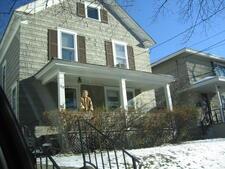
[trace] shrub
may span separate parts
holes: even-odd
[[[148,146],[153,146],[160,145],[166,143],[178,143],[178,142],[190,140],[199,138],[200,134],[200,133],[197,127],[198,112],[195,108],[189,107],[177,107],[171,112],[167,110],[160,110],[152,112],[150,112],[147,114],[139,121],[140,125],[139,127],[144,131],[144,138],[146,139],[143,139],[144,145],[148,144]],[[147,142],[146,144],[146,140],[148,140]]]

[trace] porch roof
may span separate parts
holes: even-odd
[[[215,93],[216,92],[216,88],[214,87],[218,86],[220,89],[220,91],[225,91],[225,77],[217,76],[210,76],[205,78],[204,78],[198,81],[191,85],[191,87],[187,90],[193,90],[199,92],[211,93]]]
[[[148,90],[163,87],[167,84],[173,82],[174,80],[173,76],[167,75],[157,74],[153,74],[149,72],[138,71],[134,70],[122,69],[114,67],[110,67],[98,65],[90,64],[85,64],[56,59],[54,59],[44,66],[35,76],[36,79],[41,80],[43,84],[45,84],[51,81],[57,77],[58,72],[63,72],[66,74],[64,75],[69,75],[77,77],[97,79],[103,79],[107,82],[118,81],[121,79],[126,79],[127,83],[131,85],[129,86],[137,87]]]

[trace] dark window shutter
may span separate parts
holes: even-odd
[[[48,59],[50,60],[58,57],[58,51],[57,36],[57,31],[55,30],[50,30],[49,28],[48,33]]]
[[[133,47],[131,46],[127,46],[128,59],[129,65],[129,69],[135,70],[135,63],[134,56]]]
[[[78,34],[77,38],[77,42],[78,52],[78,62],[82,63],[86,63],[86,48],[85,37],[83,36],[79,36]]]
[[[77,6],[77,15],[81,17],[85,17],[85,5],[83,3],[79,3],[78,1]]]
[[[141,94],[141,90],[139,89],[135,89],[135,96],[139,96],[137,95]]]
[[[113,53],[112,42],[106,41],[105,42],[105,46],[106,60],[106,65],[109,66],[113,67],[114,65],[113,57]]]
[[[108,21],[108,13],[105,9],[101,9],[100,11],[101,15],[101,21],[102,23],[106,23],[107,25]]]

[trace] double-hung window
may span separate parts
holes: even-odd
[[[97,4],[86,2],[85,5],[85,10],[86,18],[90,18],[93,19],[101,21],[99,20],[101,20],[100,11],[100,6]]]
[[[116,67],[123,68],[127,68],[127,69],[129,68],[128,61],[127,46],[127,44],[123,42],[113,41],[113,50],[114,60],[114,64]]]
[[[3,90],[6,90],[6,59],[3,63],[2,68],[2,86]]]
[[[120,93],[118,88],[111,87],[107,87],[106,86],[105,91],[106,107],[108,111],[112,111],[116,109],[117,108],[119,108],[121,103],[120,98]],[[127,97],[128,105],[128,109],[132,109],[131,110],[135,109],[134,92],[134,90],[132,89],[127,89]]]
[[[106,106],[106,107],[108,111],[112,111],[115,110],[115,109],[120,107],[120,94],[118,89],[116,88],[106,88],[105,90]]]
[[[77,34],[75,32],[63,29],[58,29],[58,41],[59,43],[58,48],[59,58],[64,60],[73,61],[77,61]]]

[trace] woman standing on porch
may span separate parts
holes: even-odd
[[[82,95],[80,103],[81,104],[80,107],[82,111],[86,112],[90,112],[94,111],[93,106],[92,100],[91,99],[88,95],[88,91],[87,90],[83,90],[82,93]]]

